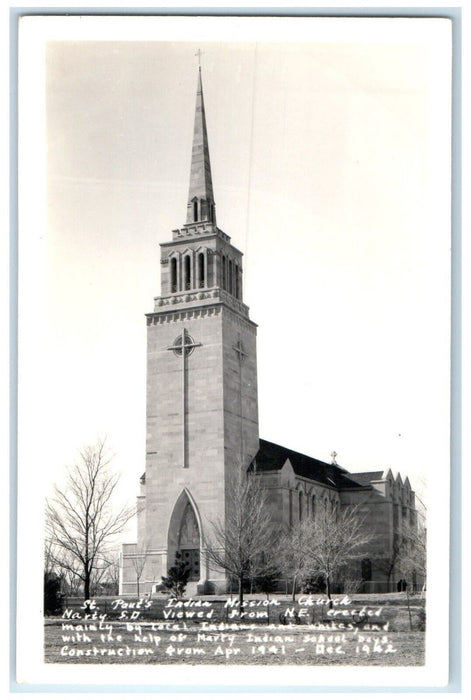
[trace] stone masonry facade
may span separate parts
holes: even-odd
[[[351,474],[335,463],[328,464],[259,438],[257,391],[256,327],[243,300],[243,255],[216,223],[201,75],[199,71],[186,224],[174,230],[170,241],[161,244],[161,295],[155,298],[153,311],[147,314],[147,356],[146,463],[138,498],[137,543],[123,544],[120,580],[121,596],[153,593],[179,553],[192,571],[186,593],[225,592],[230,584],[224,572],[211,569],[203,546],[210,522],[224,522],[229,504],[227,484],[232,470],[256,469],[268,494],[273,527],[281,531],[306,518],[313,518],[327,502],[340,508],[357,503],[364,512],[366,525],[376,536],[367,558],[361,560],[352,575],[362,581],[364,590],[381,591],[393,588],[402,573],[391,569],[394,549],[405,531],[417,523],[415,496],[408,481],[387,471]]]

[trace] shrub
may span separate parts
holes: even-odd
[[[311,576],[307,577],[303,580],[301,588],[302,592],[307,594],[314,593],[325,593],[326,589],[326,583],[325,578],[323,574],[318,574]]]
[[[61,579],[57,574],[50,572],[46,572],[44,575],[44,614],[49,615],[57,614],[62,612],[62,603],[63,597],[61,593]]]
[[[181,553],[177,552],[175,556],[175,563],[168,571],[167,577],[162,577],[162,583],[165,590],[170,593],[176,598],[180,598],[184,596],[190,573],[190,568],[183,561],[181,557]]]
[[[255,579],[255,591],[264,593],[269,594],[276,591],[278,587],[278,581],[279,573],[268,573]]]

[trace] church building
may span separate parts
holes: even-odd
[[[367,511],[367,523],[377,534],[368,557],[358,562],[357,576],[366,591],[394,589],[399,573],[387,571],[397,540],[403,530],[416,524],[415,496],[408,481],[387,471],[352,473],[336,464],[335,453],[330,464],[259,438],[258,424],[256,326],[243,297],[243,253],[232,244],[229,236],[218,227],[212,181],[201,74],[199,68],[186,223],[172,232],[172,240],[161,244],[161,293],[154,301],[154,310],[147,314],[147,353],[146,466],[139,485],[137,543],[123,545],[119,594],[137,594],[142,594],[154,591],[179,552],[190,569],[189,596],[210,590],[224,593],[229,585],[223,572],[217,574],[210,568],[204,549],[205,531],[211,521],[224,521],[229,495],[227,486],[232,470],[255,468],[267,490],[274,527],[281,530],[307,517],[316,518],[316,511],[326,502],[341,507],[360,502]]]

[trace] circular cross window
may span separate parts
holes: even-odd
[[[190,355],[194,351],[195,343],[192,337],[186,332],[182,333],[184,334],[178,336],[175,340],[173,344],[172,349],[175,355],[181,357],[184,350],[186,356]]]

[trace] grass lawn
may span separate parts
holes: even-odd
[[[413,627],[411,632],[409,612],[404,598],[378,599],[368,596],[350,602],[344,609],[348,611],[367,604],[373,610],[379,610],[378,617],[371,616],[365,625],[353,626],[349,617],[335,617],[333,628],[326,625],[325,609],[321,612],[312,608],[312,613],[299,624],[280,624],[278,614],[281,607],[273,608],[269,620],[231,619],[224,615],[224,601],[213,599],[199,616],[205,618],[209,609],[213,611],[211,619],[186,619],[187,612],[181,613],[182,619],[163,619],[162,611],[167,601],[161,601],[157,616],[151,619],[140,613],[134,613],[135,619],[129,619],[133,612],[126,610],[124,620],[115,619],[118,615],[110,614],[110,601],[105,607],[102,600],[96,611],[107,609],[107,613],[96,619],[85,619],[84,613],[69,608],[69,617],[46,618],[45,627],[45,660],[50,663],[123,664],[169,664],[294,665],[354,665],[401,666],[420,665],[424,663],[425,632],[418,630],[418,621],[425,602],[415,599],[411,608]],[[289,602],[286,598],[282,603],[285,609]]]
[[[46,624],[45,645],[46,661],[53,663],[85,663],[100,664],[119,663],[172,664],[176,663],[195,664],[243,664],[264,665],[271,664],[324,665],[420,665],[424,663],[424,632],[402,632],[382,633],[365,631],[345,633],[315,630],[312,625],[262,627],[258,624],[254,630],[229,630],[224,637],[215,637],[222,632],[202,632],[197,624],[182,631],[159,630],[156,624],[146,622],[141,625],[140,634],[126,631],[126,624],[111,622],[113,640],[106,631],[106,642],[102,642],[97,633],[88,634],[83,641],[63,641],[71,632],[64,633],[61,623]],[[89,656],[77,656],[82,651],[88,651]]]

